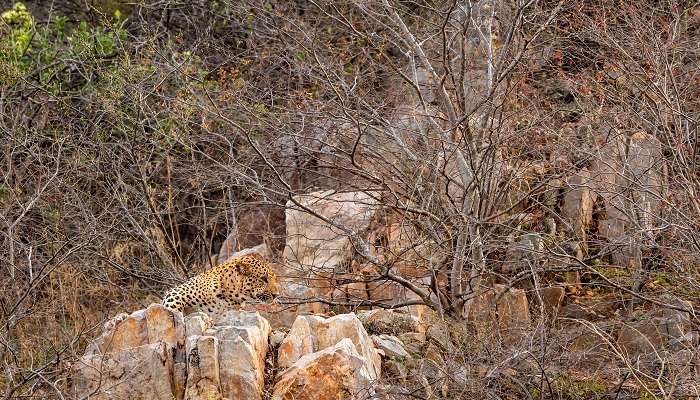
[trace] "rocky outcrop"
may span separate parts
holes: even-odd
[[[118,399],[258,400],[263,398],[266,359],[271,333],[269,322],[257,313],[231,310],[215,321],[203,313],[195,313],[183,318],[181,313],[155,304],[131,314],[119,314],[106,323],[102,334],[90,344],[84,356],[72,367],[72,393],[75,398]],[[286,338],[278,331],[273,341],[278,347],[278,366],[280,371],[271,396],[275,399],[363,399],[375,392],[373,388],[381,373],[381,354],[396,360],[409,357],[400,340],[392,336],[370,337],[355,314],[344,314],[326,319],[316,316],[298,316]],[[375,349],[375,340],[383,350]]]
[[[302,357],[335,345],[344,339],[350,339],[359,354],[366,360],[367,368],[372,379],[376,379],[380,376],[381,361],[370,337],[355,313],[338,315],[330,318],[325,318],[317,316],[299,316],[294,323],[290,331],[280,346],[278,356],[278,364],[280,368],[289,368]]]
[[[73,379],[72,390],[75,398],[110,399],[134,398],[143,399],[261,399],[264,381],[264,364],[270,330],[269,323],[257,313],[239,312],[229,312],[216,322],[203,313],[196,313],[184,318],[180,313],[155,304],[131,314],[119,314],[106,323],[102,335],[90,344],[85,354],[73,367]]]
[[[183,398],[186,378],[185,369],[185,325],[181,314],[154,304],[146,309],[137,311],[129,315],[123,313],[116,316],[106,323],[102,334],[88,346],[84,356],[73,365],[73,382],[72,389],[76,399],[88,395],[95,399],[110,399],[136,397],[146,399],[162,399]]]
[[[379,379],[381,371],[381,359],[379,353],[375,348],[372,340],[357,317],[353,313],[339,315],[326,319],[316,316],[299,316],[287,336],[283,341],[278,352],[278,366],[283,370],[274,388],[273,399],[346,399],[365,398],[373,393],[373,382]]]

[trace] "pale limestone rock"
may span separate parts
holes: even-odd
[[[372,335],[371,337],[374,344],[377,349],[382,352],[384,356],[391,358],[406,358],[410,357],[409,353],[405,349],[404,345],[398,337],[394,336],[381,334],[383,335]]]
[[[134,312],[130,315],[120,314],[105,324],[105,331],[90,346],[81,360],[73,366],[73,382],[72,390],[76,397],[83,397],[95,391],[93,398],[104,399],[124,398],[153,399],[224,399],[261,400],[264,383],[264,363],[268,347],[269,323],[257,313],[229,312],[214,322],[205,314],[191,314],[184,321],[181,313],[154,304],[147,309]]]
[[[259,357],[260,353],[257,353],[252,345],[239,336],[232,340],[219,340],[219,360],[219,375],[221,386],[221,393],[224,398],[229,399],[262,399],[262,389],[264,385],[264,359],[261,361]]]
[[[192,336],[187,338],[187,355],[188,365],[187,384],[185,396],[188,400],[199,400],[222,399],[219,372],[219,364],[218,339],[212,336]]]
[[[284,339],[286,335],[286,333],[282,331],[276,330],[271,333],[269,341],[270,346],[275,349],[279,347]]]
[[[72,391],[75,398],[82,398],[90,394],[90,399],[122,399],[133,398],[155,400],[170,400],[174,398],[182,398],[182,383],[175,381],[174,362],[172,355],[172,348],[164,342],[159,342],[126,349],[115,353],[103,354],[87,354],[73,365],[73,374]]]
[[[310,273],[330,273],[337,272],[350,256],[352,250],[351,241],[346,232],[322,220],[300,208],[290,200],[286,206],[286,218],[287,244],[284,250],[284,258],[289,270],[305,276]],[[370,221],[379,207],[379,201],[370,194],[363,192],[337,192],[331,190],[296,196],[294,199],[305,207],[329,220],[348,228],[357,233],[361,233],[367,229]]]
[[[381,366],[381,359],[364,327],[354,313],[338,315],[327,319],[317,316],[302,316],[298,317],[287,336],[283,341],[278,351],[278,364],[281,369],[290,367],[301,358],[307,355],[333,346],[344,339],[348,339],[352,342],[358,353],[367,365],[367,370],[371,379],[376,379],[380,376]]]
[[[197,312],[187,315],[185,318],[185,330],[187,337],[197,335],[202,335],[207,329],[213,325],[213,321],[209,315],[203,312]]]
[[[336,343],[317,352],[307,354],[297,360],[286,370],[282,373],[274,387],[272,400],[309,400],[366,399],[371,398],[374,393],[372,384],[379,376],[371,370],[371,365],[357,350],[351,338],[345,338]]]
[[[135,312],[130,315],[123,313],[116,316],[105,323],[102,335],[90,344],[87,351],[91,353],[115,353],[127,349],[162,341],[174,346],[184,344],[184,326],[182,314],[168,309],[158,304],[153,304],[147,308]]]

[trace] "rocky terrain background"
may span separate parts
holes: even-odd
[[[700,182],[698,43],[700,8],[692,2],[540,0],[508,2],[336,1],[63,1],[0,2],[0,360],[0,396],[14,398],[473,398],[695,398],[699,396]],[[249,252],[261,253],[274,264],[283,292],[277,303],[234,310],[216,321],[198,313],[185,317],[156,306],[165,290],[223,261]]]

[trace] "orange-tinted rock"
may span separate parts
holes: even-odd
[[[353,344],[357,352],[367,364],[367,370],[373,380],[380,376],[381,366],[381,360],[369,335],[355,314],[351,313],[338,315],[327,319],[317,316],[301,316],[297,318],[290,331],[281,344],[278,353],[278,364],[281,369],[288,368],[302,357],[335,345],[344,339],[349,339]]]
[[[371,398],[373,392],[372,383],[377,377],[369,368],[368,364],[356,349],[351,339],[346,338],[332,346],[317,352],[305,355],[294,362],[292,366],[281,374],[274,388],[272,400],[339,400],[364,399]]]
[[[524,290],[512,288],[505,292],[505,285],[494,285],[494,287],[486,290],[478,295],[471,304],[469,310],[469,319],[479,325],[483,326],[488,330],[494,330],[502,334],[505,339],[510,340],[516,340],[519,336],[520,332],[528,326],[530,322],[529,304]]]

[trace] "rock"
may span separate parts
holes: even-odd
[[[86,354],[98,354],[117,353],[121,351],[149,344],[164,342],[170,346],[183,348],[185,341],[185,327],[182,314],[171,310],[159,304],[152,304],[148,308],[136,311],[129,315],[122,312],[105,323],[102,334],[91,343],[86,350]]]
[[[390,221],[385,225],[371,231],[368,237],[368,243],[374,244],[371,248],[372,252],[379,260],[391,263],[393,271],[404,278],[409,279],[419,287],[428,291],[432,276],[433,266],[440,265],[445,257],[445,251],[433,241],[418,232],[413,224],[408,220]],[[401,285],[389,280],[376,279],[367,283],[367,288],[359,291],[359,297],[394,305],[400,303],[415,299],[415,294]],[[367,278],[381,278],[381,272],[374,266],[366,265],[361,267],[359,273]],[[414,305],[399,308],[420,318],[423,311],[423,305]],[[447,284],[445,275],[438,273],[437,277],[439,285],[443,286]]]
[[[506,261],[502,269],[506,273],[512,274],[533,268],[537,268],[542,258],[543,246],[542,236],[537,233],[527,233],[519,237],[517,241],[509,245],[506,251]]]
[[[251,312],[227,311],[216,323],[214,327],[208,329],[206,333],[216,337],[222,340],[229,340],[239,336],[245,341],[250,344],[257,353],[261,364],[264,363],[265,355],[268,349],[268,339],[271,329],[267,320],[258,313]]]
[[[213,321],[209,315],[203,312],[196,312],[191,314],[190,314],[185,317],[185,328],[186,336],[202,335],[207,329],[213,325]]]
[[[391,385],[393,384],[378,384],[375,386],[377,398],[377,400],[404,400],[409,399],[415,397],[414,389],[413,391],[412,388],[405,387],[405,384]]]
[[[632,236],[652,230],[658,223],[655,219],[660,213],[661,196],[667,184],[667,170],[662,151],[663,146],[654,136],[643,132],[638,132],[629,136],[611,136],[607,135],[599,137],[600,147],[591,167],[590,179],[587,184],[602,200],[606,218],[599,222],[599,235],[614,245],[612,256],[615,264],[632,269],[641,268],[641,248],[629,245]],[[635,216],[634,220],[630,220],[630,216]]]
[[[306,315],[323,314],[328,307],[318,302],[310,302],[297,305],[282,304],[272,303],[255,305],[245,309],[252,311],[257,311],[269,319],[271,325],[275,328],[290,328],[298,315]],[[288,278],[278,278],[278,284],[280,288],[280,296],[284,298],[293,299],[307,299],[315,297],[319,294],[312,288],[303,283],[297,282]]]
[[[426,333],[427,340],[432,343],[436,344],[438,346],[444,351],[450,352],[454,351],[454,345],[451,340],[449,334],[446,330],[446,326],[442,325],[434,324],[429,327]]]
[[[383,366],[384,375],[387,377],[397,381],[400,383],[406,383],[406,379],[408,375],[408,369],[406,365],[399,361],[395,360],[387,360]]]
[[[74,366],[72,391],[77,398],[92,394],[92,398],[121,398],[130,397],[133,392],[135,397],[147,399],[159,399],[182,398],[185,383],[184,364],[185,328],[182,314],[154,303],[146,309],[137,311],[129,315],[123,313],[116,316],[105,323],[103,333],[89,345],[84,356]]]
[[[617,343],[632,360],[641,357],[649,358],[654,357],[656,352],[668,349],[679,350],[689,345],[693,346],[692,337],[687,335],[690,329],[689,319],[681,313],[671,310],[665,310],[665,316],[645,316],[639,320],[626,323],[621,326],[618,334]],[[683,343],[690,339],[691,343]]]
[[[371,364],[357,351],[352,339],[346,338],[333,345],[316,352],[304,355],[298,359],[286,370],[282,373],[274,387],[272,400],[310,400],[367,399],[374,395],[372,384],[378,377],[375,372],[371,372]]]
[[[410,357],[409,353],[405,350],[404,345],[397,337],[389,335],[373,335],[371,337],[374,344],[377,349],[382,351],[385,356],[391,358],[405,358]]]
[[[270,335],[269,341],[270,347],[275,348],[275,349],[279,347],[284,339],[286,335],[286,333],[282,331],[276,330],[274,330]]]
[[[530,321],[529,305],[525,291],[521,289],[510,289],[506,291],[506,286],[497,284],[478,295],[468,306],[468,319],[477,325],[487,329],[487,331],[496,331],[500,333],[506,341],[511,341],[518,340],[522,331],[529,325]]]
[[[445,361],[443,357],[443,350],[439,346],[432,342],[429,342],[427,346],[423,355],[423,360],[428,360],[433,362],[437,366],[441,366],[445,364]]]
[[[562,287],[546,287],[540,289],[540,294],[542,301],[545,314],[552,316],[558,313],[565,295],[565,289]]]
[[[258,313],[228,311],[205,334],[210,335],[218,340],[219,374],[222,397],[229,399],[261,399],[264,385],[264,377],[265,359],[268,349],[268,339],[270,332],[270,326],[266,319],[262,318]]]
[[[161,305],[153,304],[146,309],[137,311],[129,315],[122,313],[109,320],[104,327],[102,335],[91,344],[88,349],[89,352],[114,353],[127,349],[163,341],[173,346],[184,344],[184,326],[182,314],[169,310]]]
[[[231,253],[225,252],[223,247],[217,258],[217,263],[220,264],[225,263],[226,261],[242,257],[251,254],[258,254],[265,258],[269,260],[273,255],[269,247],[266,243],[262,243],[253,247],[248,248],[238,251]]]
[[[221,399],[219,368],[218,339],[211,336],[192,336],[187,338],[187,354],[188,366],[187,383],[185,397],[189,400],[198,400]]]
[[[278,364],[280,369],[289,368],[301,358],[312,353],[334,346],[344,339],[349,339],[353,344],[357,352],[367,365],[367,369],[370,379],[378,379],[381,371],[381,359],[364,327],[354,313],[338,315],[327,319],[317,316],[298,316],[290,331],[281,344],[278,351]]]
[[[101,354],[87,354],[74,364],[72,370],[73,377],[72,390],[74,398],[83,398],[89,395],[89,399],[125,399],[129,398],[167,400],[175,398],[182,399],[182,382],[176,382],[174,359],[172,355],[172,348],[164,342],[160,342],[126,349],[115,353]]]
[[[362,311],[357,313],[357,317],[369,332],[375,334],[383,334],[396,335],[407,332],[417,332],[423,330],[418,318],[412,315],[384,309],[376,309],[374,310]]]
[[[264,385],[264,360],[259,357],[265,353],[257,352],[253,346],[241,337],[238,337],[232,340],[219,340],[219,375],[221,386],[221,393],[224,398],[229,399],[261,399]]]
[[[286,206],[286,218],[287,244],[284,250],[284,256],[285,262],[289,269],[300,274],[346,272],[341,270],[351,255],[352,248],[350,239],[344,231],[332,225],[325,222],[297,206],[291,199]],[[358,233],[365,231],[379,206],[379,201],[366,192],[344,192],[340,193],[329,190],[321,192],[316,192],[293,197],[296,202],[318,214]]]
[[[562,206],[562,216],[570,225],[570,229],[577,238],[585,239],[586,230],[591,226],[593,219],[594,194],[588,185],[590,178],[590,172],[585,168],[566,180],[566,190]]]
[[[190,314],[184,321],[181,313],[154,304],[143,310],[136,311],[130,315],[120,314],[105,324],[105,330],[88,348],[85,355],[73,367],[73,381],[72,390],[76,398],[89,397],[100,399],[127,398],[150,399],[227,399],[256,400],[261,399],[264,382],[264,365],[270,330],[269,323],[257,313],[229,312],[214,322],[203,313]]]
[[[610,333],[612,330],[612,324],[601,322],[597,323],[575,324],[569,329],[570,344],[568,347],[569,364],[573,368],[591,373],[608,368],[614,357],[614,353],[610,351],[609,344],[612,340]]]
[[[590,321],[597,321],[609,318],[615,315],[623,305],[623,300],[611,296],[599,297],[592,298],[581,298],[575,299],[576,303],[570,303],[560,308],[559,317],[569,319],[578,319]]]
[[[425,333],[413,332],[408,332],[406,333],[399,334],[399,338],[404,345],[406,350],[411,354],[421,354],[426,343],[426,337]]]
[[[423,359],[418,360],[418,376],[420,377],[422,386],[425,391],[428,398],[433,398],[438,394],[435,392],[438,388],[443,394],[447,388],[447,382],[448,378],[445,367],[445,361],[439,348],[435,344],[431,343],[427,346]]]
[[[700,350],[697,346],[692,348],[688,348],[675,352],[669,357],[667,357],[669,368],[674,375],[684,375],[688,377],[688,380],[693,380],[696,382],[700,382]]]

